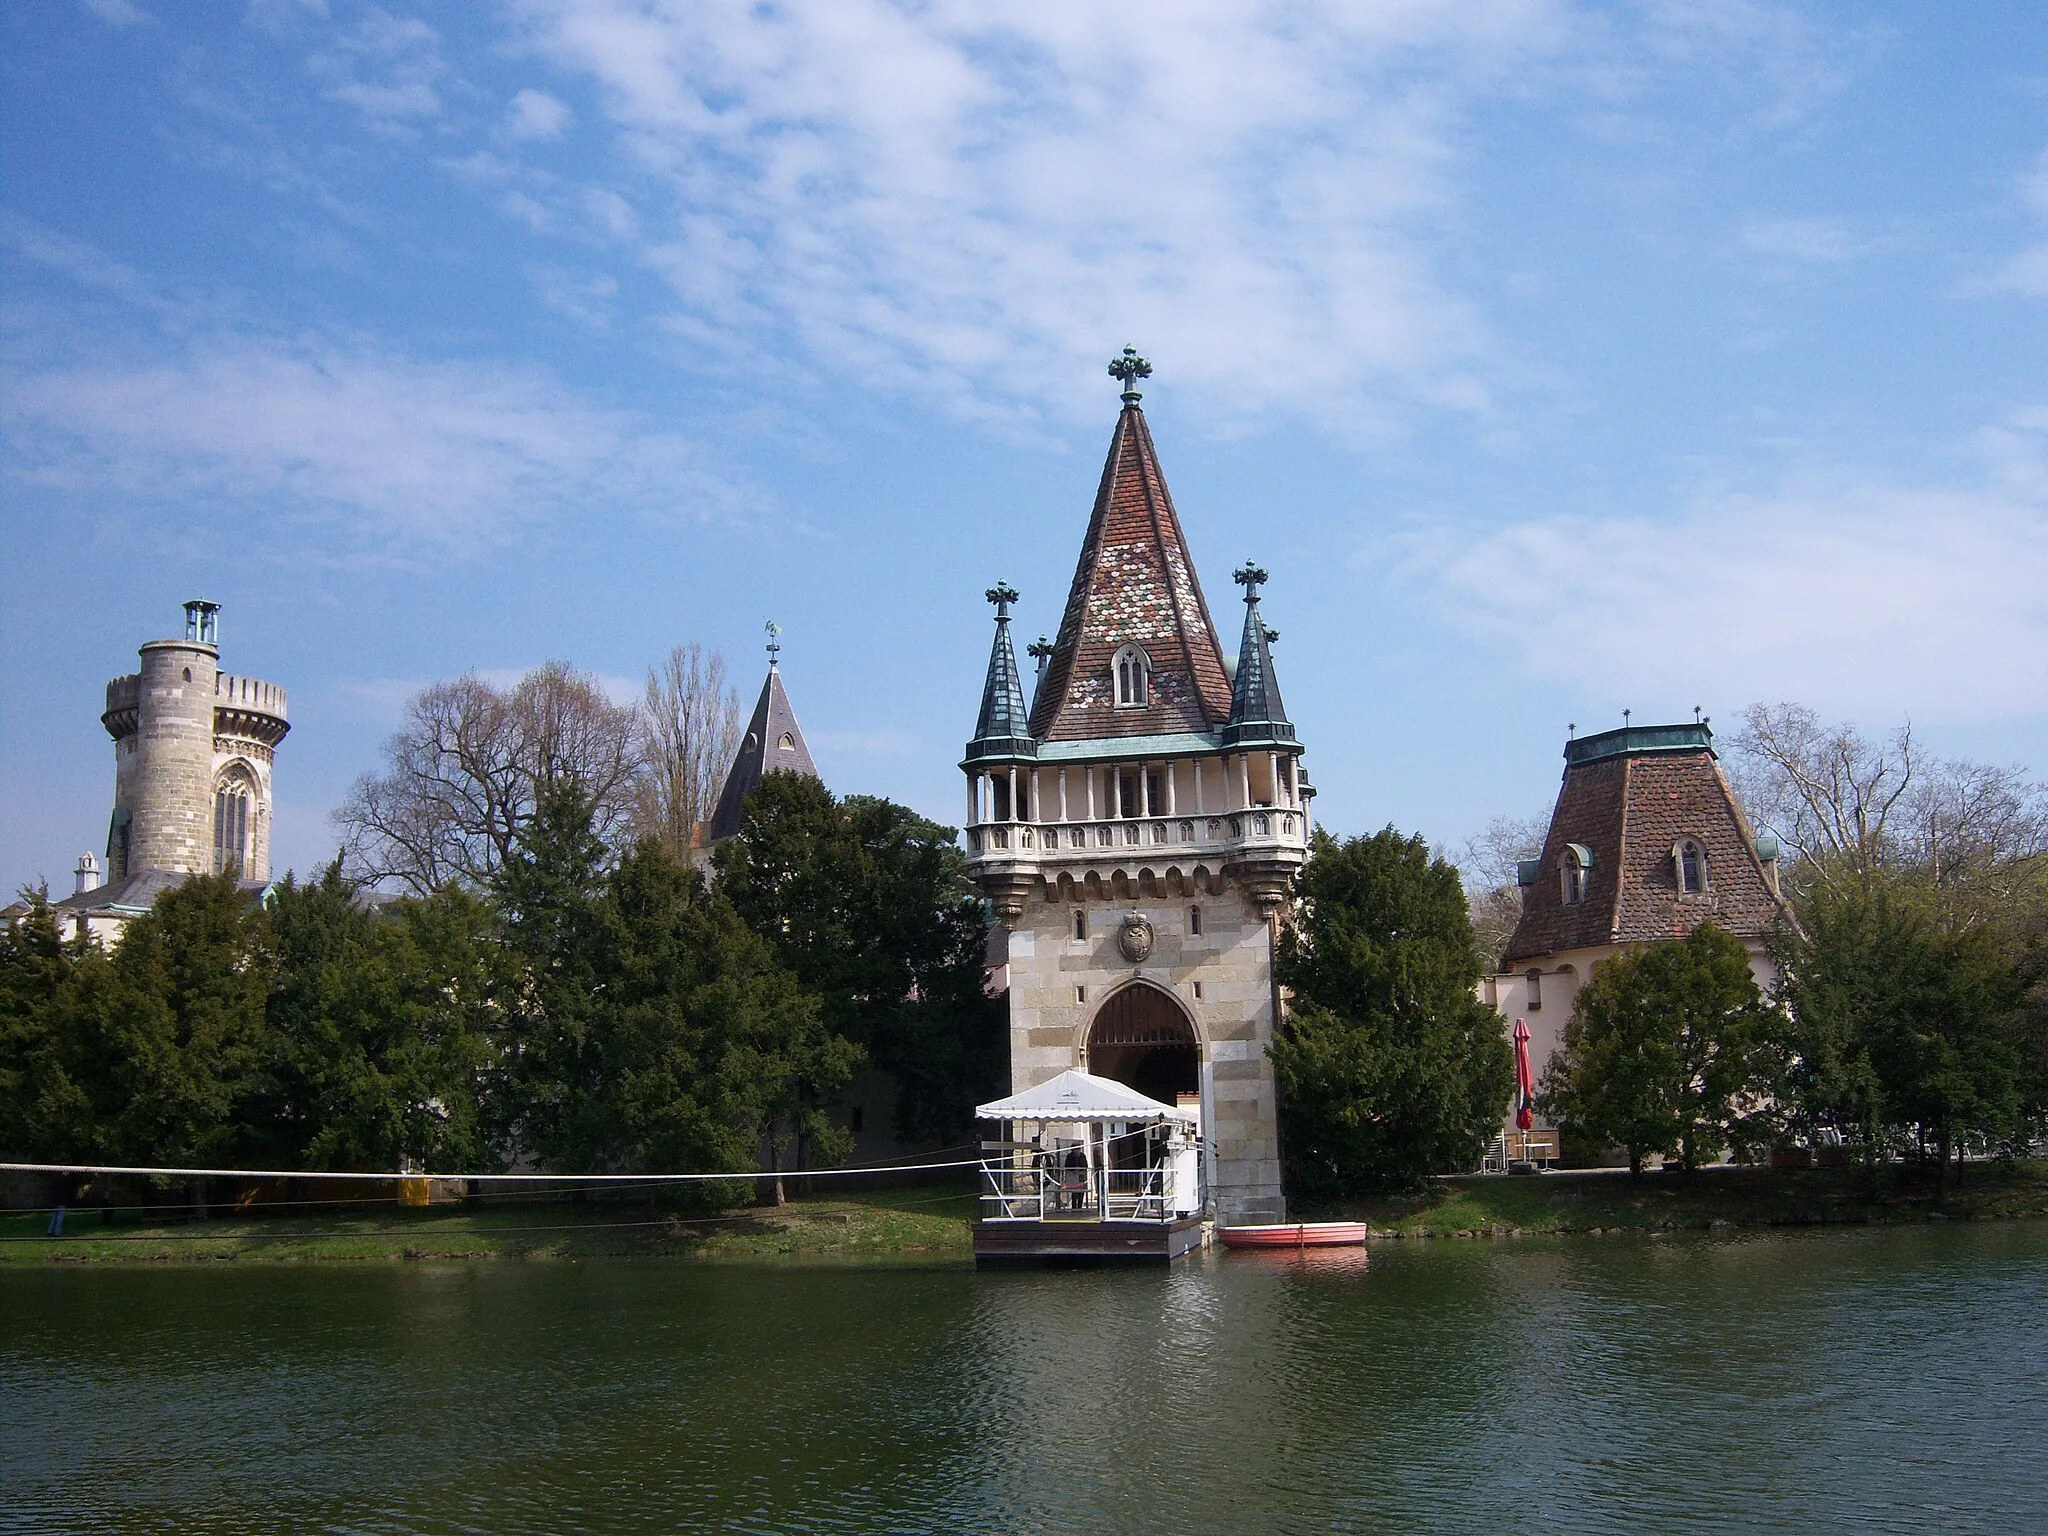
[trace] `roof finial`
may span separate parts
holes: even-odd
[[[1568,739],[1575,739],[1576,723],[1571,721],[1568,725]]]
[[[1632,709],[1624,708],[1624,728],[1628,728],[1632,715]]]
[[[771,618],[763,625],[768,638],[765,648],[768,654],[772,671],[777,669],[780,646],[779,642],[780,626]]]
[[[1702,723],[1702,706],[1695,704],[1693,710],[1696,724]]]
[[[1248,560],[1245,565],[1233,573],[1233,579],[1246,589],[1245,601],[1249,604],[1257,602],[1258,586],[1269,579],[1268,573],[1254,562]]]
[[[1054,649],[1052,642],[1043,634],[1035,641],[1027,646],[1027,653],[1037,664],[1037,671],[1042,674]]]
[[[986,600],[996,605],[998,622],[1007,619],[1009,606],[1019,600],[1019,593],[1006,582],[999,581],[995,586],[987,590],[985,594]]]
[[[1124,386],[1121,398],[1125,404],[1135,404],[1142,398],[1135,386],[1137,380],[1149,378],[1152,372],[1151,365],[1130,346],[1126,346],[1120,356],[1112,359],[1107,367],[1109,375],[1119,380]]]

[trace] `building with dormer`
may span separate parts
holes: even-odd
[[[968,869],[1001,922],[1007,967],[1012,1091],[1023,1092],[1073,1067],[1124,1083],[1165,1104],[1199,1108],[1207,1185],[1215,1212],[1230,1223],[1284,1218],[1273,1071],[1266,1055],[1280,1009],[1273,964],[1277,916],[1308,850],[1312,790],[1301,768],[1302,747],[1283,704],[1258,591],[1267,574],[1251,564],[1236,572],[1246,605],[1235,667],[1226,661],[1134,387],[1151,370],[1129,349],[1110,368],[1126,387],[1057,637],[1030,650],[1040,667],[1028,708],[1010,634],[1016,591],[994,587],[995,634],[979,716],[966,752]]]

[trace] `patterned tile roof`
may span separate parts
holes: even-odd
[[[1029,737],[1026,707],[1011,639],[1009,605],[1017,599],[1017,592],[1003,583],[988,591],[989,600],[997,605],[996,630],[974,737],[966,747],[966,762],[1035,755],[1036,745]]]
[[[1533,883],[1524,888],[1524,911],[1504,954],[1503,965],[1584,947],[1678,938],[1708,919],[1741,938],[1761,938],[1777,924],[1784,909],[1756,853],[1754,833],[1714,755],[1706,728],[1687,726],[1653,746],[1625,742],[1612,750],[1570,756]],[[1689,837],[1706,855],[1706,891],[1681,892],[1673,848]],[[1582,901],[1567,903],[1561,870],[1573,845],[1592,855]]]
[[[1033,704],[1030,733],[1042,742],[1217,731],[1231,716],[1231,687],[1220,646],[1143,415],[1132,396],[1118,418],[1062,621]],[[1113,658],[1120,647],[1133,641],[1143,647],[1152,667],[1152,686],[1144,707],[1116,707],[1112,681]]]
[[[745,798],[767,772],[788,771],[819,778],[781,680],[779,668],[772,662],[740,748],[728,774],[710,824],[710,837],[714,841],[734,835],[739,829]]]

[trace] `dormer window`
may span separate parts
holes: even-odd
[[[1562,900],[1567,905],[1583,904],[1586,896],[1588,875],[1593,863],[1591,851],[1586,845],[1568,843],[1560,857],[1559,864]]]
[[[1674,847],[1672,854],[1678,889],[1681,894],[1703,895],[1708,890],[1708,873],[1705,849],[1694,839],[1686,838],[1679,841]]]
[[[793,734],[786,732],[780,736],[778,743],[778,750],[785,752],[792,752],[796,749]]]
[[[1148,654],[1138,644],[1127,644],[1116,651],[1112,664],[1116,708],[1143,708],[1149,704],[1151,663]]]

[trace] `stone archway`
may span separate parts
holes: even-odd
[[[1175,1104],[1178,1094],[1200,1092],[1200,1043],[1192,1023],[1177,1001],[1162,989],[1140,982],[1124,986],[1104,1000],[1090,1024],[1084,1048],[1084,1069],[1096,1075],[1111,1078],[1166,1104]]]

